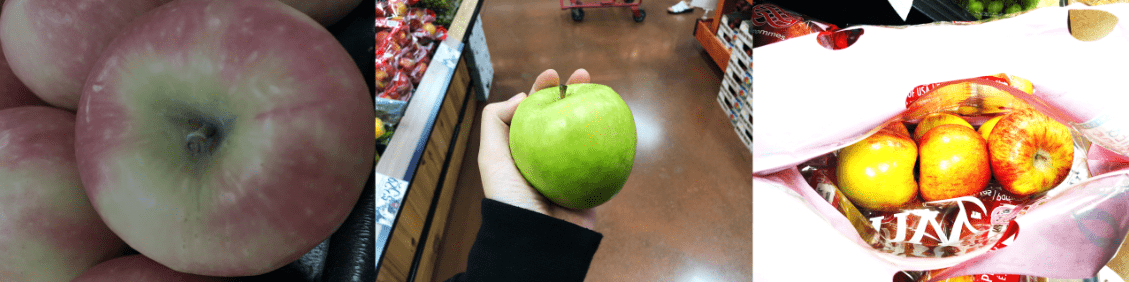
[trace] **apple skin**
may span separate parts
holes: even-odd
[[[375,116],[363,76],[350,56],[325,28],[293,8],[272,0],[236,0],[230,1],[179,0],[143,15],[114,40],[97,63],[85,87],[77,116],[77,160],[83,183],[94,206],[110,228],[138,252],[176,271],[211,276],[248,276],[262,274],[292,262],[330,236],[342,224],[357,201],[373,165],[374,141],[367,133]]]
[[[992,130],[999,120],[1003,118],[1003,114],[990,119],[980,126],[977,130],[981,135],[984,140],[988,140],[989,137]]]
[[[928,115],[920,122],[918,124],[914,131],[913,141],[920,142],[921,138],[931,129],[938,126],[946,124],[955,124],[964,126],[973,129],[973,127],[964,119],[955,115],[944,113],[933,113]]]
[[[542,89],[525,98],[516,109],[511,124],[509,145],[515,164],[529,184],[551,201],[566,208],[579,210],[592,208],[608,201],[622,189],[627,180],[633,166],[637,139],[635,122],[630,109],[621,97],[610,87],[597,84],[584,83],[567,85],[563,100],[558,87]]]
[[[6,59],[16,76],[41,99],[53,106],[71,110],[76,109],[83,85],[93,65],[105,48],[116,35],[134,19],[144,13],[171,0],[122,0],[118,1],[96,0],[71,1],[59,0],[7,0],[0,15],[0,39]]]
[[[919,144],[919,167],[920,171],[919,188],[923,201],[934,201],[974,195],[984,190],[992,176],[986,141],[975,131],[971,128],[956,124],[944,124],[927,131]]]
[[[0,54],[0,109],[4,109],[25,106],[47,106],[48,104],[39,98],[25,85],[18,79],[10,67],[1,51]]]
[[[324,26],[329,26],[341,20],[358,6],[361,0],[278,0],[300,11],[309,16]]]
[[[1006,114],[992,127],[988,141],[988,148],[993,174],[1005,190],[1017,196],[1026,196],[1046,191],[1060,184],[1068,175],[1073,164],[1074,149],[1072,136],[1069,128],[1032,109],[1029,108]]]
[[[15,75],[1,49],[0,51],[0,109],[12,108],[14,107],[40,105],[44,106],[49,105],[39,98]],[[0,8],[5,1],[0,0]],[[3,42],[0,42],[0,46],[2,46]]]
[[[142,255],[130,255],[128,256],[120,257],[98,264],[83,273],[70,282],[89,282],[156,281],[199,282],[211,282],[234,281],[236,279],[204,276],[177,272],[154,261]]]
[[[864,139],[840,150],[838,154],[837,177],[840,190],[855,205],[873,211],[894,211],[916,199],[918,191],[918,185],[914,177],[914,167],[918,157],[918,147],[914,142],[902,122],[894,122]]]
[[[0,281],[68,281],[94,265],[118,255],[125,249],[125,245],[101,220],[84,193],[75,161],[74,144],[75,115],[64,110],[39,106],[0,109],[0,184],[0,237]]]

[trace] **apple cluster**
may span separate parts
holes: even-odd
[[[868,210],[895,211],[917,200],[918,194],[926,202],[937,201],[976,195],[985,189],[993,178],[1006,191],[1019,198],[1044,192],[1056,186],[1065,179],[1073,163],[1073,139],[1067,127],[1030,108],[1026,108],[992,118],[976,129],[961,116],[945,113],[930,114],[918,122],[911,136],[902,122],[891,123],[872,136],[839,151],[837,169],[838,188],[855,204]]]
[[[190,0],[126,0],[112,1],[0,0],[0,199],[0,281],[138,281],[217,281],[219,277],[254,276],[270,272],[296,260],[335,233],[355,206],[372,167],[372,141],[365,130],[374,116],[365,80],[352,57],[325,27],[352,11],[360,1]]]
[[[813,159],[800,165],[801,172],[815,190],[846,216],[865,241],[884,252],[910,256],[941,257],[955,255],[991,244],[987,231],[992,229],[998,235],[1016,213],[1022,213],[1022,206],[1064,182],[1074,163],[1074,142],[1069,128],[1029,107],[1024,107],[1007,113],[975,119],[984,122],[976,128],[962,115],[946,112],[928,114],[916,123],[897,120],[885,124],[873,134],[836,152]]]
[[[446,28],[434,24],[436,17],[433,11],[422,8],[409,8],[410,2],[406,0],[396,0],[387,2],[378,2],[376,8],[376,45],[375,84],[378,98],[408,101],[426,70],[436,42],[446,38]]]

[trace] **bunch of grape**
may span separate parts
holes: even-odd
[[[415,6],[426,8],[435,12],[436,16],[436,25],[449,26],[456,12],[461,0],[420,0]]]
[[[997,17],[997,16],[1030,10],[1035,8],[1039,0],[967,0],[964,6],[968,12],[978,19]]]

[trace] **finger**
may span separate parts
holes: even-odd
[[[493,166],[497,163],[495,159],[502,159],[511,158],[508,146],[509,130],[509,126],[502,121],[499,114],[502,112],[505,102],[488,104],[483,110],[482,119],[480,130],[480,144],[478,160],[484,183],[490,183],[490,176],[495,169]]]
[[[548,69],[541,73],[536,79],[529,93],[534,93],[542,89],[558,86],[560,83],[559,75],[556,71],[552,69]]]
[[[498,108],[497,117],[504,123],[508,125],[511,123],[512,119],[517,107],[527,96],[525,93],[519,93],[508,100],[504,102],[502,102]]]
[[[490,189],[503,185],[495,182],[505,180],[505,176],[500,180],[494,175],[499,171],[504,171],[507,164],[504,160],[512,159],[509,149],[509,123],[517,106],[525,97],[525,93],[520,93],[505,101],[490,104],[483,108],[480,136],[480,145],[478,159],[481,175],[485,191],[488,195],[493,196],[494,192]]]
[[[507,157],[509,156],[508,143],[509,124],[512,118],[517,106],[526,96],[524,93],[519,93],[506,101],[494,103],[485,106],[483,110],[480,137],[481,150],[489,153],[486,155],[503,154]]]
[[[567,84],[586,83],[590,83],[591,78],[589,73],[585,69],[581,68],[576,70],[569,78]]]

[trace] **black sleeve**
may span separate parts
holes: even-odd
[[[566,221],[485,198],[482,203],[482,224],[470,252],[466,272],[458,274],[446,281],[450,282],[477,281],[583,281],[593,257],[602,238],[602,234]]]

